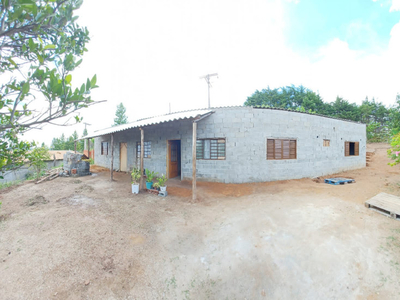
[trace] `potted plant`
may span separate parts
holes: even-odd
[[[151,170],[146,169],[146,187],[147,189],[151,189],[153,184],[153,180],[154,178],[158,173],[154,171],[149,171]]]
[[[160,191],[158,190],[160,190],[160,186],[158,182],[155,182],[153,185],[153,189]]]
[[[141,176],[141,174],[140,169],[134,167],[131,173],[132,181],[132,193],[138,194],[139,192],[139,183]]]
[[[165,184],[168,179],[167,178],[163,173],[162,176],[158,178],[158,182],[160,189],[160,191],[166,191],[166,186]]]

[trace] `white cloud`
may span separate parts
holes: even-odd
[[[392,0],[392,4],[390,10],[390,12],[396,11],[400,11],[400,0]]]

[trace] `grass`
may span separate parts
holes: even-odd
[[[17,180],[15,181],[8,182],[2,183],[0,183],[0,190],[14,186],[20,185],[23,181],[24,180]]]

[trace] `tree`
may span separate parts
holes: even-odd
[[[113,126],[121,125],[123,124],[127,124],[128,120],[127,116],[125,115],[126,111],[126,109],[123,104],[124,103],[121,103],[117,105],[116,115],[115,113],[116,118],[114,118],[114,122]]]
[[[10,78],[9,81],[0,85],[0,171],[22,163],[26,153],[32,147],[34,143],[21,142],[18,137],[21,133],[33,128],[38,128],[45,124],[68,125],[71,119],[65,119],[61,122],[60,117],[73,116],[78,123],[81,119],[76,112],[95,103],[90,96],[90,91],[96,87],[96,74],[78,88],[72,88],[72,73],[82,62],[81,56],[87,51],[86,46],[89,40],[89,31],[75,23],[78,17],[73,14],[82,5],[82,0],[1,0],[0,5],[0,75],[4,78]]]
[[[30,167],[34,170],[36,177],[38,181],[41,175],[41,171],[45,168],[46,168],[46,164],[45,160],[51,159],[50,158],[50,156],[46,147],[38,147],[33,149],[33,150],[26,154]]]

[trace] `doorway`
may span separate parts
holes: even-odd
[[[181,175],[181,141],[179,140],[168,140],[167,143],[167,174],[168,178],[173,178],[177,177]]]
[[[127,172],[127,143],[120,143],[120,171],[123,172]]]

